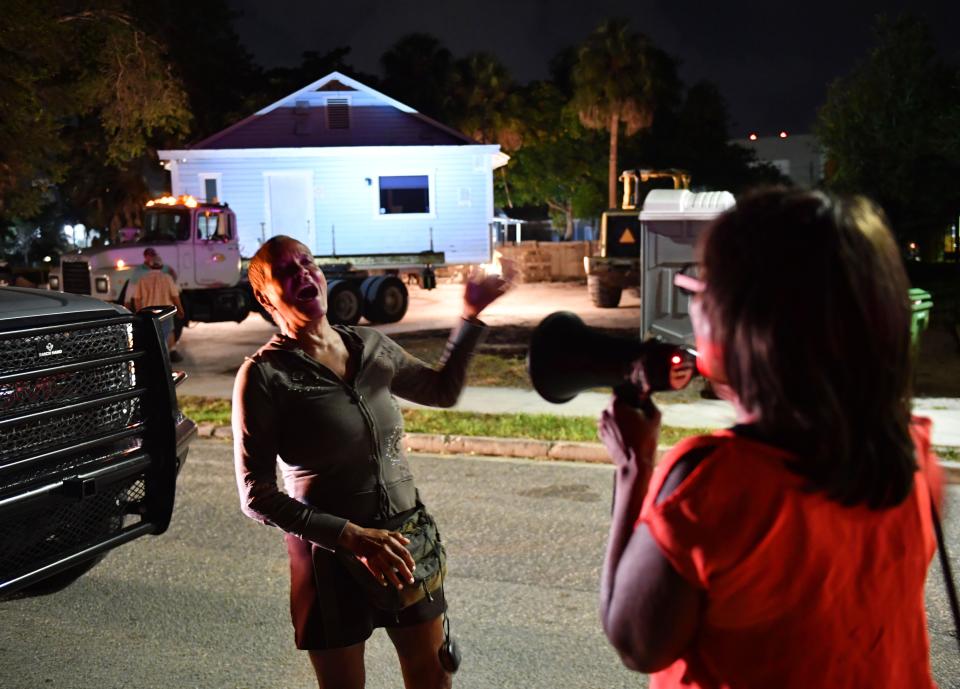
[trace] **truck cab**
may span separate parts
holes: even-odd
[[[234,212],[225,204],[199,202],[191,196],[165,197],[147,202],[144,212],[143,228],[136,232],[133,241],[86,249],[62,256],[59,270],[50,271],[50,289],[71,293],[91,295],[103,300],[121,303],[129,302],[133,286],[143,268],[143,250],[153,247],[165,264],[175,272],[188,320],[210,321],[243,320],[249,312],[250,294],[242,280],[242,267]]]

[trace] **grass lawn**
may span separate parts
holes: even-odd
[[[486,414],[467,412],[412,409],[403,409],[405,427],[408,432],[453,435],[522,438],[542,440],[557,440],[587,442],[598,442],[595,418],[558,416],[546,414]],[[197,423],[209,422],[219,425],[229,425],[231,405],[229,400],[187,396],[181,396],[180,401],[181,410]],[[709,433],[709,429],[665,427],[661,429],[660,444],[671,445],[688,436]]]
[[[473,355],[468,368],[468,380],[470,385],[490,387],[506,387],[532,389],[526,369],[526,360],[523,354],[512,355],[494,354],[480,350]],[[446,339],[445,335],[441,337],[420,338],[402,337],[396,338],[407,351],[426,362],[433,363],[439,360],[444,350]]]

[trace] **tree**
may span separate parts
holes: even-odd
[[[521,125],[517,113],[519,102],[512,79],[504,66],[494,56],[484,53],[474,53],[456,62],[452,73],[449,103],[447,109],[450,115],[450,123],[464,133],[482,143],[498,143],[506,151],[516,150],[522,144]]]
[[[626,20],[609,20],[598,27],[579,48],[576,63],[572,69],[573,103],[581,122],[589,128],[607,130],[609,135],[608,178],[608,206],[616,207],[618,172],[618,146],[620,123],[624,124],[625,134],[629,136],[651,125],[658,99],[677,82],[673,61],[653,46],[645,36],[629,31]]]
[[[816,132],[828,155],[826,186],[838,192],[865,194],[877,200],[886,211],[901,242],[919,241],[923,255],[933,259],[942,247],[943,232],[960,212],[960,186],[955,182],[960,176],[960,73],[955,65],[948,64],[938,55],[927,27],[919,20],[908,17],[893,19],[879,17],[875,26],[875,46],[861,63],[848,75],[835,81],[828,90],[827,99],[817,115]]]
[[[691,174],[691,184],[694,189],[723,190],[739,193],[759,184],[789,184],[789,180],[768,164],[758,162],[753,151],[730,142],[730,117],[725,100],[715,84],[702,80],[686,90],[682,103],[659,108],[656,123],[626,143],[623,153],[624,160],[635,161],[633,167],[664,168],[682,168]]]
[[[384,77],[381,88],[386,94],[428,116],[443,121],[446,114],[454,64],[450,51],[436,38],[428,34],[414,33],[401,38],[380,57]]]
[[[150,28],[151,32],[165,48],[165,57],[172,64],[173,72],[182,85],[192,114],[192,137],[197,141],[215,133],[249,113],[251,109],[247,101],[250,94],[259,91],[263,78],[261,70],[241,43],[234,29],[235,12],[225,0],[153,0],[131,4],[138,24]]]
[[[150,141],[165,134],[185,135],[190,118],[185,95],[166,58],[164,45],[140,27],[126,3],[116,0],[98,0],[79,7],[67,0],[6,0],[4,31],[0,31],[0,95],[6,107],[0,123],[0,217],[8,227],[18,219],[38,219],[44,207],[62,201],[59,187],[80,161],[89,173],[127,170],[150,151]],[[98,186],[105,193],[111,191],[106,184]]]
[[[545,205],[556,225],[564,227],[564,239],[572,239],[574,217],[594,217],[604,208],[603,173],[604,143],[601,135],[582,126],[575,111],[566,106],[566,97],[552,82],[531,84],[524,92],[522,113],[525,124],[523,131],[523,146],[514,153],[508,167],[513,200],[520,205]]]

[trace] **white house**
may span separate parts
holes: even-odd
[[[159,150],[159,157],[171,174],[173,195],[190,194],[199,199],[228,203],[236,214],[242,255],[251,256],[266,238],[280,233],[297,237],[319,255],[413,253],[432,249],[445,252],[447,263],[486,263],[492,254],[490,220],[493,215],[493,170],[509,160],[496,145],[483,145],[336,71],[185,150]]]

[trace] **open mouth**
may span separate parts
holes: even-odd
[[[319,290],[317,286],[309,283],[302,286],[297,292],[296,297],[298,301],[311,301],[317,298],[319,294]]]

